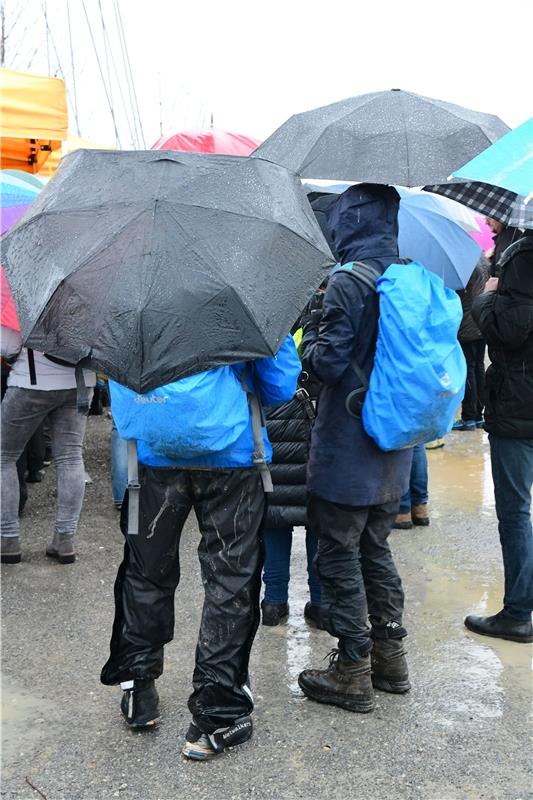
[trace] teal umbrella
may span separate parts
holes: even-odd
[[[526,197],[533,194],[533,116],[525,122],[506,134],[459,169],[452,173],[453,177],[486,183],[501,187]]]

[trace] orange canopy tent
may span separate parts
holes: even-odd
[[[2,169],[17,169],[32,173],[38,173],[51,153],[61,147],[62,140],[67,137],[68,116],[65,86],[63,80],[4,69],[0,69],[0,165]]]

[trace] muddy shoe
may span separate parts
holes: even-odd
[[[465,626],[471,631],[481,635],[513,641],[521,643],[529,643],[533,642],[533,627],[531,619],[526,621],[515,619],[507,614],[503,610],[495,615],[486,617],[471,615],[467,616],[464,621]]]
[[[408,692],[411,687],[409,680],[407,662],[405,656],[406,652],[403,645],[403,639],[374,639],[371,655],[372,683],[374,687],[383,691],[400,694]]]
[[[68,564],[72,563],[76,560],[74,535],[70,534],[65,534],[55,533],[52,542],[46,547],[46,555],[51,558],[55,558],[62,564]]]
[[[193,722],[189,727],[182,749],[182,754],[187,758],[192,760],[203,761],[211,759],[223,753],[225,749],[242,744],[251,738],[253,731],[252,719],[248,716],[237,720],[229,727],[212,734],[204,734]]]
[[[280,604],[275,604],[269,603],[264,600],[261,602],[262,618],[262,624],[266,626],[276,626],[287,620],[289,613],[289,608],[288,603]]]
[[[339,706],[347,710],[359,713],[367,713],[373,710],[375,703],[371,679],[370,656],[365,657],[357,661],[340,661],[338,650],[334,650],[329,654],[330,660],[329,668],[322,670],[305,670],[300,673],[298,680],[299,685],[305,695],[315,701]]]
[[[1,536],[0,555],[1,564],[15,564],[21,562],[21,553],[20,538],[17,536]]]
[[[413,522],[411,512],[397,514],[392,527],[395,529],[408,530],[413,529]]]
[[[120,683],[123,693],[121,701],[121,710],[127,724],[132,728],[147,728],[155,726],[160,718],[158,707],[159,697],[156,689],[154,680],[146,680],[136,679]]]
[[[413,525],[418,526],[427,526],[430,524],[430,520],[426,503],[413,506],[411,510],[411,514]]]

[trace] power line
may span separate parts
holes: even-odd
[[[122,147],[117,127],[113,106],[108,93],[103,72],[100,61],[89,18],[86,9],[85,0],[82,0],[82,5],[87,23],[95,55],[108,103],[114,127],[116,144],[120,149]]]
[[[115,12],[117,16],[119,31],[119,36],[122,35],[123,48],[129,73],[129,77],[131,84],[135,105],[139,127],[144,148],[146,148],[146,144],[139,107],[129,56],[120,9],[119,0],[115,0]]]
[[[69,4],[69,0],[66,0],[67,17],[71,64],[72,80],[74,104],[74,113],[76,124],[77,135],[81,136],[78,113],[77,93],[76,80],[73,47],[73,43],[71,26]]]

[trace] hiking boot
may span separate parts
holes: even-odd
[[[0,562],[6,564],[15,564],[21,562],[21,553],[20,538],[17,536],[1,536],[0,555]]]
[[[324,630],[324,626],[322,622],[321,615],[321,609],[319,605],[315,605],[308,601],[304,608],[304,617],[307,623],[315,627],[320,630]]]
[[[186,758],[199,761],[209,760],[222,753],[225,749],[242,744],[251,738],[253,730],[252,719],[247,716],[237,720],[230,726],[224,729],[220,729],[213,734],[204,734],[193,722],[189,727],[182,749],[182,753]]]
[[[160,718],[158,707],[159,697],[156,689],[154,679],[150,680],[135,679],[120,683],[123,692],[121,703],[121,710],[127,724],[131,728],[146,728],[155,726]]]
[[[395,529],[408,530],[413,528],[413,522],[411,512],[407,512],[405,513],[399,513],[396,517],[392,526]]]
[[[409,691],[411,687],[408,676],[408,668],[405,656],[406,652],[403,645],[403,639],[374,639],[371,654],[372,684],[376,688],[386,692],[402,694]]]
[[[426,503],[416,505],[411,508],[411,514],[413,525],[418,526],[428,526],[430,523],[430,519],[428,514],[427,505]]]
[[[276,626],[285,621],[289,614],[289,607],[288,603],[278,604],[272,604],[264,600],[261,602],[262,618],[262,624],[266,626]]]
[[[46,549],[46,554],[48,557],[55,558],[62,564],[66,564],[73,563],[76,559],[74,534],[68,534],[54,533],[53,539]]]
[[[464,623],[469,630],[481,635],[513,641],[521,643],[529,643],[533,642],[533,626],[531,620],[519,620],[509,615],[503,610],[494,615],[486,617],[470,615],[465,618]]]
[[[339,706],[347,710],[359,713],[368,713],[374,709],[375,703],[371,677],[371,667],[369,654],[358,661],[341,660],[339,651],[335,649],[329,654],[330,662],[328,668],[324,670],[305,670],[300,673],[298,680],[299,685],[305,695],[315,701]]]

